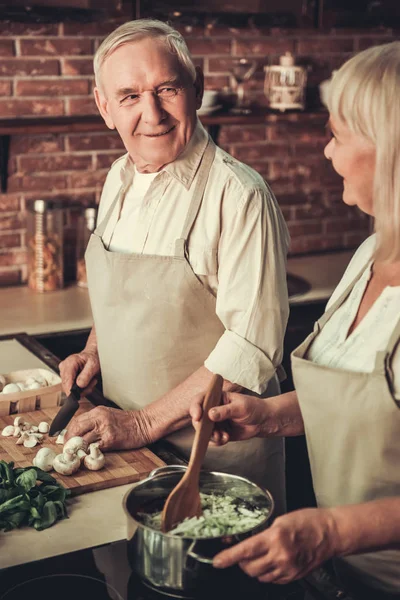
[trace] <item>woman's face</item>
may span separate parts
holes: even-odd
[[[325,158],[332,161],[332,165],[335,170],[343,179],[343,201],[348,205],[354,205],[368,215],[373,215],[373,186],[376,154],[375,147],[371,142],[353,132],[342,122],[330,117],[329,124],[332,134],[332,138],[324,149]]]

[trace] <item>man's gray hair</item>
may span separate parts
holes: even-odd
[[[97,50],[94,57],[94,72],[97,86],[100,87],[100,74],[101,68],[107,58],[119,47],[125,44],[135,42],[147,38],[159,39],[163,41],[171,53],[175,54],[184,71],[188,74],[193,83],[196,78],[196,71],[189,51],[183,36],[176,30],[167,24],[161,21],[152,19],[141,19],[125,23],[112,32],[101,44]]]

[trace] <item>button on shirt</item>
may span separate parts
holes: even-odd
[[[286,278],[286,260],[289,238],[282,214],[271,191],[259,174],[217,147],[201,206],[188,240],[188,258],[193,271],[206,288],[216,297],[216,313],[226,329],[204,364],[211,372],[220,374],[226,379],[260,394],[264,392],[282,359],[284,334],[289,311]],[[166,165],[160,173],[148,175],[138,173],[128,155],[123,156],[112,165],[103,189],[99,210],[98,224],[105,218],[117,193],[120,198],[111,215],[102,239],[106,247],[111,251],[174,256],[175,241],[180,238],[196,181],[196,174],[208,141],[208,135],[199,121],[190,141],[176,160]],[[139,192],[148,187],[144,196]]]

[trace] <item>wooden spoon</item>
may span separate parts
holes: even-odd
[[[188,467],[183,477],[171,492],[166,500],[162,514],[161,529],[164,532],[168,532],[187,517],[201,516],[202,512],[199,488],[199,477],[201,467],[213,429],[214,423],[208,418],[208,411],[219,404],[221,400],[223,382],[223,378],[219,375],[214,375],[209,385],[203,405],[203,412],[199,427],[195,434]]]

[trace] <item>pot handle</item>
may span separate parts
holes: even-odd
[[[197,542],[196,540],[192,542],[187,551],[187,555],[197,561],[204,564],[212,565],[213,563],[213,559],[202,555],[195,551],[195,547],[196,547]]]
[[[151,471],[148,476],[148,479],[151,479],[161,474],[168,474],[174,472],[182,471],[187,469],[187,465],[166,465],[168,466],[159,467]]]

